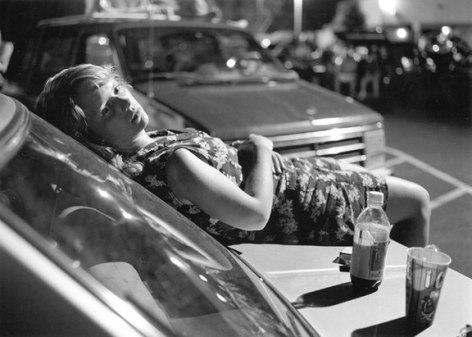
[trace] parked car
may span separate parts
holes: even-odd
[[[272,336],[319,336],[316,332],[284,298],[260,275],[233,253],[145,189],[127,178],[100,158],[29,111],[15,100],[0,93],[0,331],[2,336]]]
[[[469,36],[471,36],[472,28],[471,24],[465,24],[461,25],[426,25],[422,28],[422,32],[418,44],[423,55],[427,58],[429,66],[428,89],[428,103],[425,107],[429,114],[437,117],[446,118],[468,123],[472,122],[472,104],[471,100],[472,74],[472,50]]]
[[[7,76],[8,82],[3,92],[17,98],[29,108],[34,110],[34,102],[48,77],[69,66],[86,62],[99,64],[112,63],[134,88],[137,98],[151,116],[150,128],[173,128],[192,127],[203,130],[228,142],[247,137],[251,133],[263,134],[273,141],[275,149],[286,156],[332,156],[373,169],[383,169],[385,160],[385,138],[382,115],[345,97],[300,79],[296,72],[288,70],[266,50],[262,48],[249,31],[229,25],[165,18],[161,15],[146,13],[95,13],[90,16],[75,16],[41,21],[32,37],[18,42]]]

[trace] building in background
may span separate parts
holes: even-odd
[[[420,24],[454,24],[470,22],[472,15],[472,1],[468,0],[375,0],[358,0],[361,6],[368,17],[367,20],[370,25],[415,23]]]
[[[424,33],[428,34],[434,30],[436,34],[441,34],[441,31],[447,30],[449,35],[458,35],[466,42],[472,46],[472,23],[470,19],[472,18],[472,1],[468,0],[362,0],[358,0],[362,9],[366,15],[366,24],[371,27],[380,26],[388,27],[395,26],[409,26],[415,35],[415,39],[417,42]]]

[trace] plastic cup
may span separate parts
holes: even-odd
[[[426,328],[432,325],[447,270],[451,262],[451,258],[446,254],[441,252],[435,245],[423,247],[412,247],[407,250],[406,296],[406,314],[409,325],[415,328]]]

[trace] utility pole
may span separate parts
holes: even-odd
[[[303,4],[303,0],[293,0],[294,8],[293,12],[294,12],[294,36],[298,42],[299,38],[300,40],[300,36],[302,29],[302,16]]]

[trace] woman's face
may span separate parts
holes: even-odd
[[[80,86],[75,99],[75,103],[84,111],[85,117],[89,128],[96,134],[102,137],[108,144],[119,149],[126,146],[131,142],[143,131],[149,120],[147,115],[140,104],[136,100],[129,90],[127,86],[113,79],[100,86],[92,80],[87,80]]]

